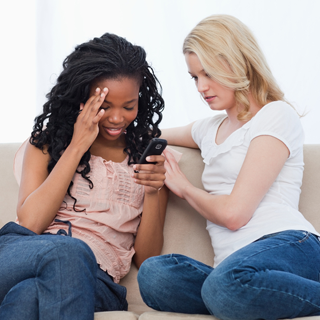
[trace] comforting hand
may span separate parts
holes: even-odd
[[[147,156],[147,161],[152,162],[156,162],[156,164],[136,164],[133,166],[134,170],[139,172],[133,174],[132,176],[137,184],[145,185],[145,193],[152,193],[156,192],[162,188],[164,184],[166,178],[165,173],[166,171],[164,167],[165,157],[161,155],[153,155],[148,157]]]
[[[94,95],[88,99],[85,105],[82,102],[80,105],[80,109],[78,117],[74,126],[74,131],[71,143],[69,144],[72,146],[76,146],[84,153],[88,150],[96,138],[99,132],[98,124],[105,112],[102,108],[99,112],[99,109],[104,101],[106,96],[108,92],[108,88],[104,88],[102,92],[101,92],[100,88],[97,88]]]
[[[165,164],[164,165],[166,172],[166,176],[165,185],[174,193],[179,197],[184,199],[183,191],[186,186],[191,185],[191,184],[186,177],[181,171],[179,166],[172,153],[166,150],[164,150],[164,154],[166,158]]]

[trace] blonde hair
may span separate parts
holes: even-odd
[[[213,15],[201,20],[185,39],[183,46],[183,53],[195,53],[199,59],[206,73],[216,81],[229,88],[235,90],[235,97],[238,104],[244,107],[242,111],[238,113],[238,119],[246,121],[252,118],[249,108],[248,92],[250,92],[252,96],[261,107],[272,101],[284,100],[284,95],[277,84],[274,78],[263,54],[256,40],[248,27],[236,18],[228,15]]]

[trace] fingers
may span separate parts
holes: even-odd
[[[156,162],[156,164],[137,164],[133,166],[135,173],[131,174],[134,179],[135,183],[143,185],[146,187],[152,187],[154,192],[160,190],[164,184],[164,181],[166,177],[165,174],[166,171],[164,167],[165,158],[161,155],[159,156],[151,156],[146,159],[151,162]],[[147,188],[146,191],[147,193]]]
[[[157,191],[161,189],[163,187],[164,183],[166,177],[164,173],[162,174],[155,174],[139,173],[135,173],[134,176],[134,182],[138,184],[143,185],[146,187],[151,187],[155,189],[155,191]]]
[[[81,116],[84,120],[91,118],[96,124],[101,118],[101,117],[104,113],[102,112],[100,113],[99,109],[103,103],[108,92],[108,88],[104,88],[101,92],[101,88],[97,88],[95,91],[94,95],[90,97],[81,110],[81,106],[82,107],[80,104]]]
[[[103,116],[105,112],[106,111],[102,109],[98,111],[97,115],[93,118],[92,122],[95,124],[99,123],[99,122]]]
[[[104,88],[101,92],[101,88],[97,88],[92,96],[88,99],[86,103],[80,103],[80,107],[78,116],[75,124],[74,125],[74,131],[72,139],[72,145],[76,145],[82,149],[79,150],[88,150],[88,149],[96,138],[99,132],[99,128],[98,123],[104,114],[106,110],[100,108],[103,103],[108,92],[108,88]]]
[[[164,167],[165,157],[161,155],[151,155],[153,156],[149,156],[145,159],[149,162],[152,162],[149,164],[135,164],[134,167],[133,167],[136,172],[145,171],[149,171],[156,172],[155,170],[159,169],[158,168],[159,167]],[[155,164],[151,163],[154,162]],[[155,166],[157,167],[156,169]]]

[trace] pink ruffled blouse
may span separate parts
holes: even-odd
[[[49,232],[55,234],[61,229],[65,230],[67,234],[69,227],[66,223],[54,221],[56,219],[63,221],[69,221],[72,226],[71,228],[72,236],[82,240],[88,244],[94,253],[98,263],[101,269],[108,272],[113,278],[116,283],[129,272],[132,258],[135,252],[133,247],[134,239],[140,220],[140,214],[142,213],[144,196],[144,187],[135,183],[131,177],[133,172],[133,168],[127,164],[128,158],[120,163],[104,160],[103,158],[91,155],[90,164],[91,169],[89,175],[94,187],[90,190],[88,181],[81,177],[81,175],[76,173],[73,178],[73,185],[71,189],[71,195],[77,199],[75,207],[77,211],[73,211],[74,201],[70,196],[66,195],[56,216],[45,232]],[[14,173],[19,184],[20,183],[22,162],[25,148],[27,141],[20,148],[16,155],[14,165]]]

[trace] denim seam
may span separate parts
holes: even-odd
[[[282,291],[283,290],[278,290],[262,287],[257,288],[250,285],[249,284],[243,285],[240,280],[237,280],[235,279],[233,280],[239,283],[241,287],[246,287],[246,286],[251,288],[252,289],[258,290],[262,290],[274,292],[280,293],[284,295],[289,295],[303,301],[308,303],[317,308],[320,310],[320,306],[318,305],[313,304],[312,302],[304,298],[302,298],[298,296],[297,295]],[[234,274],[233,277],[234,279]]]
[[[184,264],[189,266],[193,268],[202,274],[207,276],[210,275],[199,268],[190,263],[191,262],[186,262],[180,263],[177,258],[172,255],[170,256],[175,260],[177,264]]]
[[[267,250],[269,250],[278,247],[286,245],[290,245],[294,244],[301,243],[305,242],[310,236],[310,234],[308,231],[307,234],[302,239],[298,240],[291,241],[275,245],[269,247],[262,250],[257,253],[252,254],[243,259],[240,263],[242,263],[242,261],[244,261],[250,258]]]
[[[38,266],[39,266],[44,258],[50,253],[54,250],[56,250],[58,249],[56,245],[53,241],[49,241],[53,244],[54,247],[52,248],[43,256],[42,257],[38,264]],[[62,293],[61,291],[62,289],[60,285],[60,299],[58,299],[60,307],[58,308],[61,310],[62,297]],[[59,255],[57,255],[57,256],[59,263],[60,269],[59,273],[60,277],[60,283],[61,281],[61,264]],[[56,319],[58,320],[60,319],[61,311],[58,312],[59,318]],[[38,283],[36,280],[37,289],[39,293]],[[37,267],[36,277],[38,277],[38,269]]]

